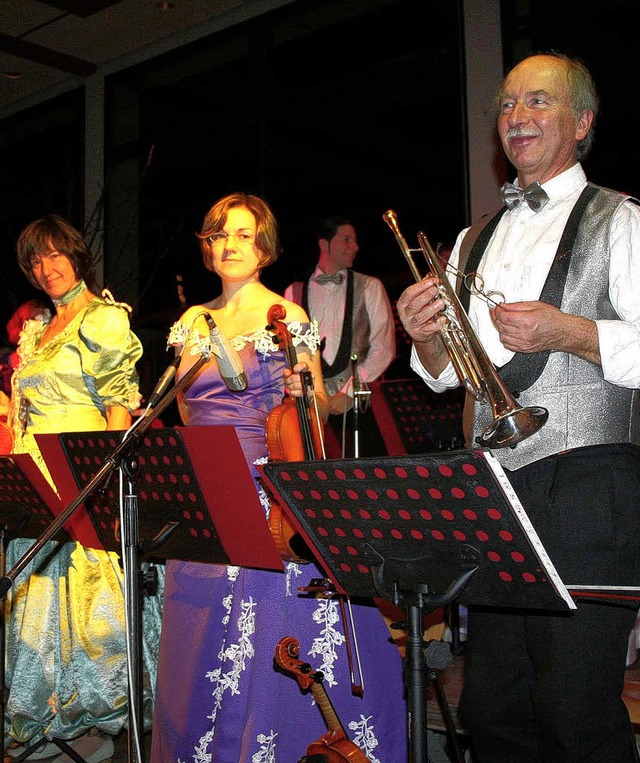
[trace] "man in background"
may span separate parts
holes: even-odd
[[[329,395],[330,413],[329,423],[342,444],[342,453],[333,455],[353,456],[353,437],[354,378],[356,391],[366,392],[367,385],[381,376],[395,358],[395,329],[391,305],[383,284],[379,279],[354,271],[352,267],[359,248],[355,228],[351,222],[341,217],[334,216],[321,219],[317,231],[319,255],[317,264],[309,280],[293,282],[285,291],[284,297],[303,306],[311,318],[317,319],[322,345],[322,364],[325,386]],[[358,456],[386,455],[384,444],[368,405],[368,394],[359,394],[357,404]]]

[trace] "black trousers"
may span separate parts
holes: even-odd
[[[576,612],[559,614],[522,610],[490,609],[470,605],[464,686],[461,702],[461,718],[470,732],[479,763],[630,763],[635,760],[629,716],[622,699],[628,640],[636,615],[638,604],[579,600]],[[639,585],[638,550],[640,546],[640,449],[630,446],[597,446],[542,460],[508,475],[562,579],[568,584]]]

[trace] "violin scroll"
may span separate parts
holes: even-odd
[[[314,683],[318,683],[323,677],[315,674],[310,664],[298,659],[300,648],[299,642],[295,637],[289,636],[281,639],[276,646],[275,655],[275,661],[280,668],[294,676],[303,690],[309,689]]]
[[[272,339],[274,343],[278,345],[280,349],[285,350],[291,345],[292,340],[291,335],[286,325],[283,321],[286,316],[286,310],[282,305],[277,303],[272,306],[268,311],[267,316],[268,325],[266,326],[267,330],[272,331],[273,335]]]

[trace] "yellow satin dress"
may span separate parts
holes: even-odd
[[[43,734],[68,740],[94,727],[110,734],[118,734],[127,720],[126,638],[122,572],[118,556],[100,549],[83,548],[79,543],[49,541],[17,578],[8,596],[6,680],[8,691],[4,730],[19,741],[38,740]],[[142,354],[142,344],[131,330],[126,309],[97,297],[70,322],[62,333],[40,346],[46,324],[39,320],[27,321],[19,342],[20,363],[12,379],[12,407],[9,419],[15,439],[13,453],[29,453],[51,482],[50,476],[33,436],[37,433],[106,430],[105,407],[122,404],[131,411],[139,405],[138,380],[135,364]],[[158,595],[144,597],[143,638],[145,697],[145,717],[150,723],[161,617],[161,585]],[[12,568],[34,541],[20,538],[10,541],[7,551],[7,570]]]

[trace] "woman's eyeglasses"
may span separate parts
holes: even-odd
[[[255,244],[255,233],[248,231],[241,231],[234,233],[228,233],[224,231],[220,231],[212,234],[206,238],[212,247],[220,248],[226,245],[229,238],[233,237],[238,245],[247,246]]]

